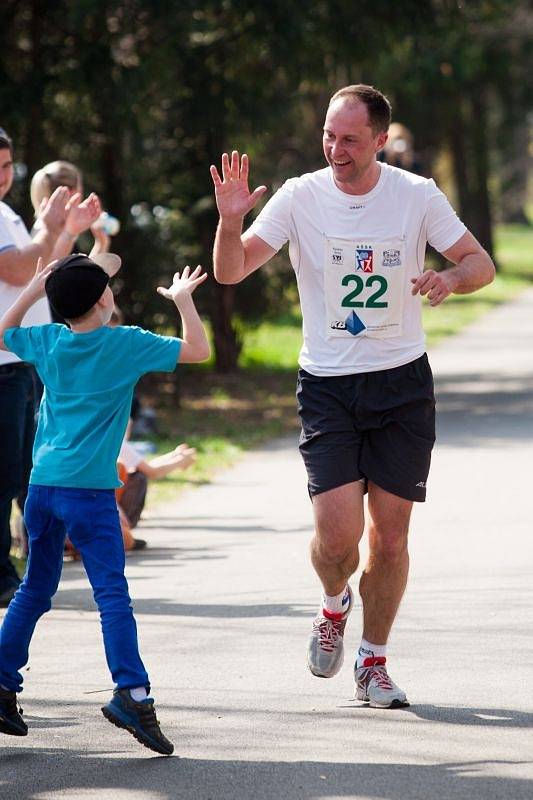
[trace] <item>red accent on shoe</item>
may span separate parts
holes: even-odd
[[[386,661],[386,657],[368,657],[358,666],[365,667],[369,667],[381,665],[385,665]]]
[[[330,620],[338,622],[342,621],[344,617],[344,612],[332,612],[322,607],[322,612],[323,616]]]

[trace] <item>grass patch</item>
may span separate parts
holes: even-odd
[[[494,307],[515,297],[532,283],[522,277],[498,273],[494,282],[479,292],[469,295],[452,295],[440,306],[433,308],[424,302],[423,313],[423,323],[429,348],[446,336],[456,333]]]
[[[433,308],[425,303],[423,309],[423,322],[428,344],[430,347],[446,336],[456,333],[464,327],[479,318],[492,308],[515,297],[522,291],[533,284],[533,268],[531,262],[530,253],[533,246],[533,227],[517,226],[502,226],[496,229],[495,240],[496,257],[499,269],[494,282],[480,291],[469,295],[452,295],[440,306]]]
[[[178,409],[172,381],[164,382],[150,378],[152,382],[144,384],[143,391],[157,410],[160,423],[160,434],[155,440],[158,452],[169,450],[182,440],[198,449],[198,463],[185,473],[178,473],[150,485],[149,501],[152,506],[171,501],[180,489],[208,482],[214,473],[234,462],[242,452],[275,436],[291,432],[297,438],[298,424],[294,395],[298,353],[301,342],[301,323],[296,317],[278,322],[266,322],[246,332],[240,361],[241,371],[234,375],[220,375],[209,369],[182,367],[179,372],[181,379],[181,395]],[[533,271],[529,254],[533,248],[533,227],[507,226],[496,230],[496,253],[500,270],[494,283],[473,295],[452,296],[436,309],[424,304],[423,319],[429,346],[457,332],[492,308],[511,299],[533,283]]]
[[[175,473],[160,481],[150,483],[149,494],[150,505],[155,505],[170,501],[180,489],[207,483],[213,474],[234,462],[242,452],[277,436],[292,432],[296,441],[298,426],[294,396],[296,376],[293,366],[287,369],[248,368],[236,374],[224,375],[184,366],[180,407],[176,408],[176,398],[172,382],[159,382],[148,390],[148,396],[154,401],[156,388],[160,435],[154,439],[159,454],[171,449],[182,440],[198,449],[197,463],[183,473]]]

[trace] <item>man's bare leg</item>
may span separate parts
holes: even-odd
[[[409,521],[412,508],[412,503],[389,493],[370,482],[369,486],[368,507],[370,520],[369,529],[369,558],[360,580],[359,588],[363,603],[363,640],[357,657],[355,670],[356,698],[378,708],[397,708],[409,705],[405,693],[389,677],[386,666],[386,643],[406,586],[409,564],[409,559],[407,546]]]
[[[353,482],[317,495],[313,499],[313,506],[315,521],[315,535],[311,543],[311,561],[322,583],[325,593],[332,596],[342,591],[351,575],[356,571],[359,561],[359,552],[358,545],[364,530],[363,482]]]
[[[341,668],[343,661],[343,636],[347,618],[353,604],[353,594],[346,587],[349,578],[358,566],[359,556],[358,545],[364,529],[363,496],[363,483],[353,482],[315,496],[313,502],[315,521],[315,535],[311,544],[311,557],[313,565],[322,583],[326,597],[314,621],[308,647],[308,666],[313,674],[320,677],[333,677]]]
[[[409,566],[408,539],[409,522],[413,503],[383,490],[371,481],[368,488],[369,534],[369,558],[361,577],[359,588],[363,603],[363,636],[366,640],[379,644],[386,644],[393,623],[406,587]]]

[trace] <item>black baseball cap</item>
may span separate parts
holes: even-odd
[[[121,260],[118,255],[111,253],[102,253],[90,258],[84,254],[76,253],[58,260],[46,281],[45,288],[47,296],[53,311],[58,315],[66,320],[79,318],[92,308],[102,295],[111,278],[117,273],[121,265]]]

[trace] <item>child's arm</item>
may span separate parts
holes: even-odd
[[[192,363],[207,360],[210,354],[210,348],[202,321],[199,316],[192,298],[192,294],[196,287],[207,279],[207,273],[202,273],[200,265],[191,274],[190,269],[187,265],[181,274],[175,273],[172,286],[167,289],[163,287],[158,287],[157,291],[165,297],[173,300],[180,314],[182,322],[182,342],[179,359],[180,363]]]
[[[186,443],[182,443],[172,451],[153,458],[148,462],[144,461],[137,467],[137,470],[143,472],[149,479],[159,479],[164,477],[177,469],[181,470],[185,470],[196,461],[196,449],[189,447]]]
[[[51,272],[55,261],[47,265],[43,265],[43,261],[40,257],[37,262],[37,268],[33,278],[23,290],[15,302],[4,314],[0,320],[0,349],[4,350],[8,350],[4,342],[4,335],[5,331],[11,328],[20,326],[24,317],[27,312],[35,302],[45,295],[45,282]]]

